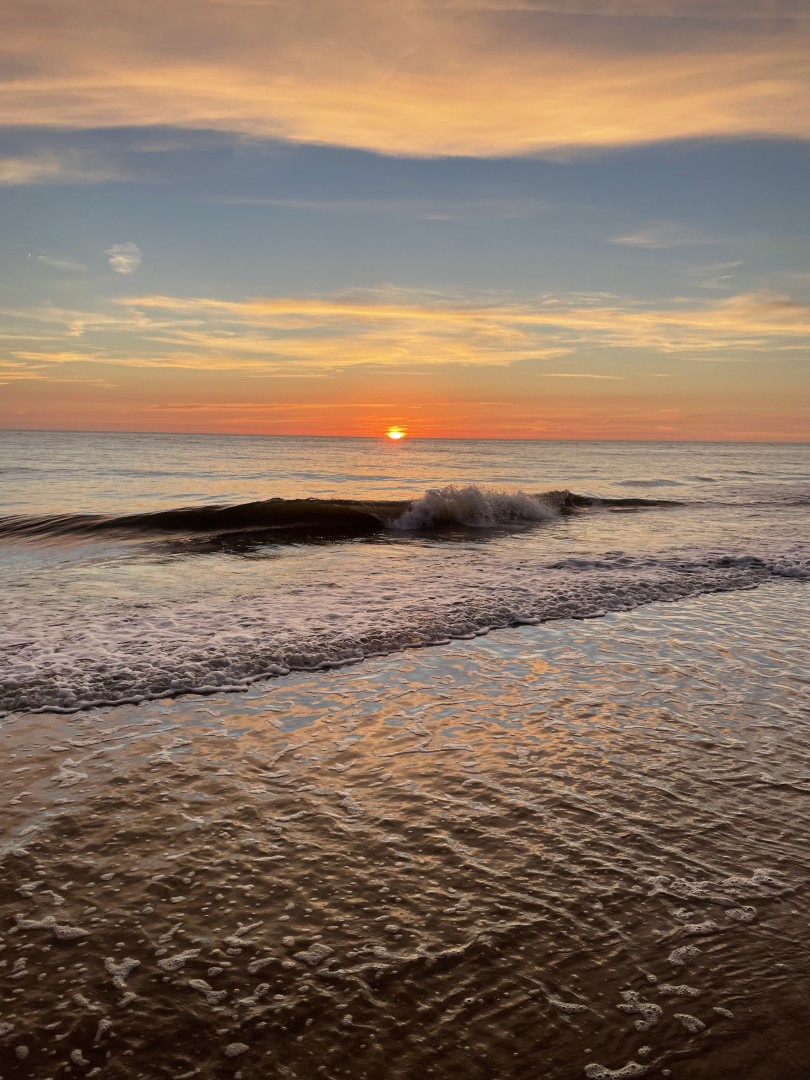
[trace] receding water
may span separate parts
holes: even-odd
[[[249,692],[60,716],[10,717],[0,733],[9,766],[3,778],[7,842],[0,868],[4,1076],[215,1077],[370,1080],[435,1076],[470,1080],[647,1076],[692,1080],[802,1080],[810,1066],[804,1033],[810,1000],[807,962],[810,716],[801,592],[785,582],[757,590],[650,607],[600,620],[496,632],[485,639],[374,660],[339,672],[298,674]]]

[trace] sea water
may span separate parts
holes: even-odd
[[[484,443],[2,433],[2,631],[0,747],[0,1077],[67,1077],[331,1080],[628,1080],[806,1080],[810,984],[807,966],[810,728],[810,681],[807,676],[807,448],[782,446]]]
[[[655,443],[552,443],[532,441],[408,440],[87,433],[0,432],[0,710],[64,710],[245,686],[295,670],[325,668],[407,648],[478,635],[497,627],[587,617],[704,593],[749,588],[776,578],[803,582],[809,575],[810,451],[807,446]],[[570,491],[579,502],[568,506],[558,493]]]

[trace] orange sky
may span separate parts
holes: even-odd
[[[5,241],[0,254],[0,426],[375,435],[395,423],[422,437],[805,439],[809,434],[807,361],[810,349],[810,20],[785,0],[410,0],[393,6],[364,0],[178,0],[170,5],[112,0],[11,0],[0,14],[0,211]]]

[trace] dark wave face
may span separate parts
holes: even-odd
[[[346,537],[372,535],[385,527],[381,518],[371,511],[358,506],[313,500],[268,500],[230,506],[187,507],[141,514],[111,516],[93,515],[77,515],[0,518],[0,538],[48,538],[69,536],[73,534],[88,536],[95,534],[213,534],[254,530],[276,530],[281,534]]]
[[[108,516],[91,514],[0,517],[0,540],[41,539],[99,534],[218,534],[257,531],[276,533],[275,541],[333,538],[337,539],[369,537],[391,529],[403,532],[453,528],[490,528],[541,523],[562,514],[598,507],[615,510],[652,508],[681,505],[668,500],[635,498],[595,498],[563,490],[533,494],[491,491],[474,486],[450,487],[432,489],[415,501],[397,500],[368,501],[340,499],[272,499],[241,504],[186,507],[139,514]]]

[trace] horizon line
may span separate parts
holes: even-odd
[[[810,445],[810,439],[736,438],[645,437],[628,438],[616,437],[585,438],[554,436],[499,436],[495,435],[465,436],[407,435],[396,444],[401,446],[411,442],[463,441],[467,442],[494,441],[589,443],[684,443],[719,444],[786,445],[805,446]],[[14,428],[0,426],[0,433],[139,435],[244,438],[348,439],[389,442],[384,431],[376,435],[352,435],[300,433],[187,431],[69,428]]]

